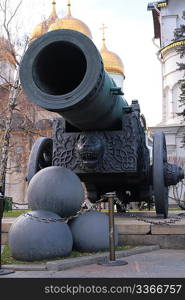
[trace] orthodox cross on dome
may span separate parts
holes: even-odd
[[[67,0],[68,11],[67,16],[71,16],[71,1],[69,0]]]
[[[99,29],[103,31],[102,32],[103,38],[102,39],[104,43],[106,39],[105,38],[105,30],[109,28],[104,24],[101,25],[103,26]]]
[[[56,14],[56,1],[54,0],[52,1],[53,9],[53,14]]]
[[[50,0],[51,2],[52,6],[52,10],[50,15],[47,21],[48,22],[48,26],[50,26],[52,22],[53,22],[57,19],[56,6],[56,2],[57,1],[53,0],[52,1]]]

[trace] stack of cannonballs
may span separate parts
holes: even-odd
[[[70,218],[76,215],[81,208],[84,200],[84,189],[77,175],[73,172],[66,168],[53,166],[43,169],[34,175],[29,184],[27,194],[28,203],[32,211],[24,214],[17,218],[11,227],[9,234],[9,244],[12,256],[17,260],[28,261],[34,261],[52,258],[68,256],[73,249],[83,252],[92,252],[109,249],[109,229],[108,216],[102,213],[93,210],[85,212],[74,218]],[[118,234],[115,229],[115,243],[118,244]]]

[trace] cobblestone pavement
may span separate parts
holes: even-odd
[[[74,268],[62,271],[17,271],[13,274],[2,276],[4,279],[5,277],[12,278],[97,278],[95,277],[104,278],[137,278],[141,277],[146,278],[185,278],[185,250],[160,249],[152,252],[134,255],[128,257],[122,258],[129,263],[127,265],[112,267],[95,264],[84,266]]]

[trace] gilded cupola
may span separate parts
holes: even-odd
[[[100,51],[101,55],[103,60],[104,66],[107,72],[112,73],[119,74],[124,76],[124,66],[122,61],[120,57],[115,53],[109,50],[108,49],[105,42],[106,41],[105,36],[105,27],[104,23],[102,28],[101,28],[103,31],[103,40],[102,38],[103,43],[102,47]]]
[[[32,41],[36,39],[48,31],[49,28],[58,18],[56,11],[56,1],[53,0],[52,3],[52,10],[50,15],[48,19],[46,20],[45,20],[37,25],[33,31],[30,37],[30,41]]]
[[[69,29],[78,31],[89,37],[91,39],[92,39],[92,35],[90,30],[86,24],[80,20],[76,18],[73,17],[71,13],[71,2],[68,0],[67,7],[67,12],[66,16],[60,19],[59,19],[49,27],[48,31],[50,31],[60,29]]]

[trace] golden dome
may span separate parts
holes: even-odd
[[[56,2],[53,0],[52,3],[52,11],[48,19],[37,25],[33,31],[30,37],[30,41],[32,41],[36,39],[48,31],[49,26],[55,22],[58,18],[56,11]]]
[[[120,74],[124,76],[124,67],[122,61],[118,55],[113,52],[109,51],[106,46],[105,41],[105,39],[103,39],[103,45],[100,51],[101,55],[103,60],[104,66],[107,72],[112,73]]]
[[[42,35],[42,34],[46,33],[48,28],[47,25],[46,21],[43,21],[43,22],[37,25],[31,34],[30,39],[30,41],[32,41],[36,39]]]
[[[4,62],[5,63],[9,63],[14,66],[16,66],[16,60],[13,54],[13,47],[4,37],[0,37],[0,61]]]
[[[73,17],[71,14],[71,4],[69,0],[67,5],[68,7],[68,12],[66,16],[58,20],[50,26],[48,32],[51,31],[59,29],[69,29],[78,31],[89,37],[91,39],[92,39],[92,35],[91,32],[88,27],[85,23],[78,19]]]

